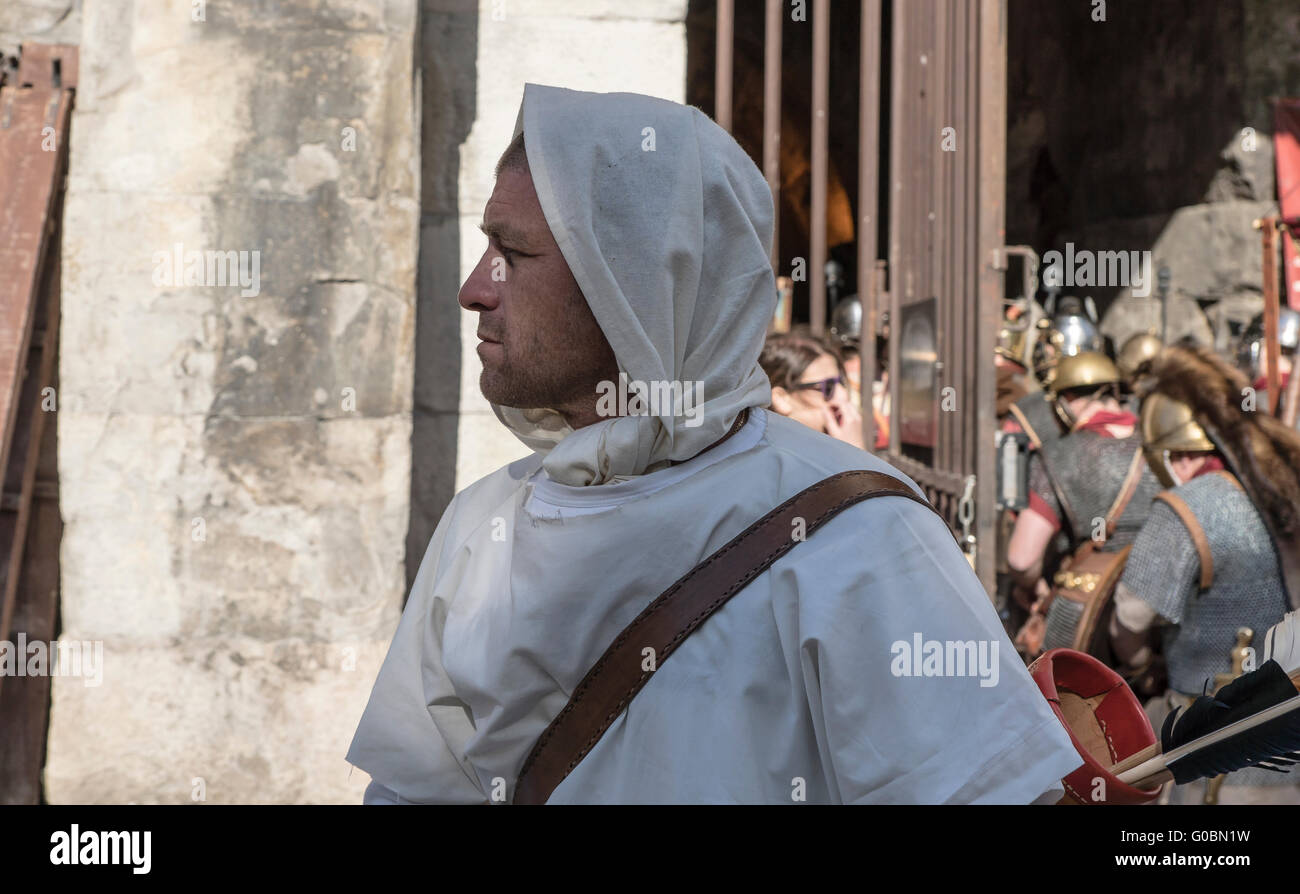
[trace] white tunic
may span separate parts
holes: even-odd
[[[941,519],[912,501],[882,496],[851,507],[797,545],[696,630],[657,670],[588,756],[556,789],[548,803],[774,803],[807,802],[924,803],[1028,802],[1060,796],[1059,780],[1082,763],[1007,639],[987,597]],[[512,798],[515,779],[532,745],[609,643],[646,605],[689,569],[784,500],[826,476],[858,467],[902,475],[875,457],[770,412],[755,410],[741,432],[696,459],[621,483],[582,487],[561,485],[547,477],[539,453],[502,468],[459,493],[443,516],[424,557],[405,611],[347,757],[374,779],[367,802],[480,803]],[[957,676],[903,676],[921,666],[898,656],[917,639],[983,643],[996,671]]]

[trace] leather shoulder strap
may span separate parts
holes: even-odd
[[[1199,587],[1203,590],[1210,588],[1214,575],[1214,565],[1207,536],[1196,517],[1183,499],[1170,491],[1166,490],[1157,495],[1156,499],[1163,501],[1178,515],[1189,533],[1199,557],[1201,573]]]
[[[1010,413],[1016,420],[1028,437],[1032,446],[1036,449],[1041,448],[1042,442],[1038,434],[1022,410],[1016,403],[1012,403],[1009,408]]]
[[[904,497],[938,512],[903,482],[887,474],[870,471],[848,471],[824,479],[779,505],[700,563],[661,594],[624,629],[576,687],[565,707],[545,730],[524,762],[513,796],[514,804],[541,804],[590,751],[654,673],[643,669],[646,648],[653,650],[653,668],[660,667],[684,640],[732,597],[796,545],[844,509],[866,499],[883,496]],[[792,533],[802,530],[804,536],[797,538]]]
[[[1120,489],[1105,518],[1106,539],[1109,540],[1113,535],[1120,519],[1135,493],[1141,476],[1144,463],[1144,456],[1143,449],[1139,446],[1134,455]]]
[[[1144,461],[1143,449],[1139,447],[1135,454],[1118,492],[1104,518],[1104,536],[1103,543],[1109,543],[1113,537],[1120,519],[1136,491]],[[1098,550],[1099,544],[1090,537],[1080,545],[1073,554],[1073,562],[1077,563]]]

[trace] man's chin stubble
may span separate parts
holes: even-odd
[[[480,391],[489,402],[501,406],[524,410],[543,409],[552,409],[567,417],[572,410],[579,407],[589,410],[595,406],[597,394],[594,383],[562,387],[558,383],[553,387],[540,387],[535,379],[528,382],[526,386],[519,382],[484,369],[480,378]]]
[[[484,369],[480,378],[480,391],[490,403],[520,409],[537,409],[554,407],[559,401],[550,398],[547,391],[543,389],[539,390],[536,382],[529,382],[527,386],[511,377]]]

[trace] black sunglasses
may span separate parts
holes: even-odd
[[[846,385],[844,378],[839,376],[811,382],[795,384],[791,389],[793,391],[815,389],[819,390],[824,399],[828,401],[833,397],[836,387]]]

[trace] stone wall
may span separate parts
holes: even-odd
[[[1067,241],[1091,250],[1151,250],[1154,269],[1166,263],[1172,272],[1170,339],[1187,335],[1225,349],[1227,336],[1262,307],[1259,238],[1250,221],[1276,209],[1271,96],[1300,95],[1300,7],[1263,0],[1235,0],[1190,6],[1177,0],[1106,4],[1107,21],[1092,21],[1092,4],[1058,4],[1010,0],[1007,241],[1061,249]],[[1159,323],[1158,302],[1133,296],[1128,288],[1087,288],[1107,311],[1102,329],[1120,345],[1130,333]]]
[[[50,802],[357,802],[367,780],[343,758],[400,612],[408,511],[418,178],[414,0],[246,0],[200,4],[162,0],[99,0],[84,9],[80,86],[74,118],[64,228],[59,461],[65,530],[62,551],[62,638],[103,642],[102,685],[89,688],[76,678],[55,678],[46,779]],[[219,264],[192,266],[189,251],[243,253],[238,286]]]

